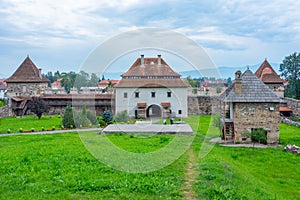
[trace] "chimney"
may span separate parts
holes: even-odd
[[[235,93],[239,95],[243,94],[242,93],[242,80],[241,76],[242,74],[240,70],[239,70],[235,72]]]
[[[42,79],[42,70],[43,69],[39,68],[39,78]]]
[[[158,66],[162,65],[161,64],[161,55],[157,55],[158,57]]]
[[[144,55],[141,55],[141,65],[144,66]]]

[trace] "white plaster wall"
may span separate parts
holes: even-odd
[[[187,88],[116,88],[116,113],[121,112],[119,111],[127,110],[128,114],[133,117],[135,116],[135,112],[138,102],[147,102],[147,107],[153,104],[159,105],[161,108],[161,102],[170,102],[171,104],[170,110],[175,113],[177,117],[184,117],[184,118],[188,116],[187,109]],[[154,98],[151,97],[151,91],[157,92]],[[139,90],[139,98],[135,98],[135,92]],[[167,97],[167,92],[171,90],[171,97]],[[181,115],[178,114],[178,110],[183,110]],[[124,98],[124,93],[127,92],[127,98]]]

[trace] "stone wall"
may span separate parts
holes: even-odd
[[[213,96],[188,96],[188,114],[192,114],[196,115],[201,114],[213,114],[220,111],[220,104],[218,98],[219,97]]]
[[[46,88],[48,88],[48,83],[7,83],[7,97],[15,97],[22,96],[20,97],[31,96],[39,96],[43,93]]]
[[[299,127],[300,127],[300,123],[298,122],[293,121],[287,118],[281,117],[280,120],[281,123],[283,123],[296,126]]]
[[[7,104],[6,106],[0,107],[0,118],[9,117],[7,116],[12,116],[12,114],[11,110]]]
[[[283,98],[286,100],[287,106],[291,108],[294,116],[300,117],[300,100],[298,100],[290,98]]]
[[[237,140],[241,139],[243,133],[252,131],[252,129],[259,128],[263,128],[267,133],[267,143],[278,143],[279,139],[279,104],[275,103],[235,103],[234,106],[233,116],[234,118],[234,128]],[[271,109],[274,108],[274,110]]]

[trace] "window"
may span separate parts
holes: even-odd
[[[151,92],[151,97],[154,98],[155,98],[156,93],[155,92]]]
[[[135,92],[135,98],[139,98],[139,92]]]
[[[182,110],[178,110],[178,114],[181,115],[182,114]]]
[[[167,97],[171,97],[171,91],[168,91],[167,93]]]
[[[128,95],[127,92],[124,92],[124,98],[127,98]]]

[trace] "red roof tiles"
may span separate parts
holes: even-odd
[[[278,83],[282,84],[283,82],[283,81],[275,71],[272,67],[267,60],[266,58],[263,63],[261,65],[257,70],[255,73],[255,74],[259,79],[265,83]]]
[[[156,87],[189,87],[180,77],[181,75],[175,72],[161,57],[157,58],[141,58],[137,59],[129,69],[128,71],[121,75],[122,77],[118,84],[115,85],[116,88],[137,87],[151,88]]]
[[[17,83],[15,82],[21,83],[19,82],[26,83],[41,83],[46,82],[44,83],[50,82],[49,80],[40,74],[40,70],[39,70],[28,56],[27,56],[25,60],[23,62],[14,73],[12,76],[5,80],[5,82],[10,83]]]

